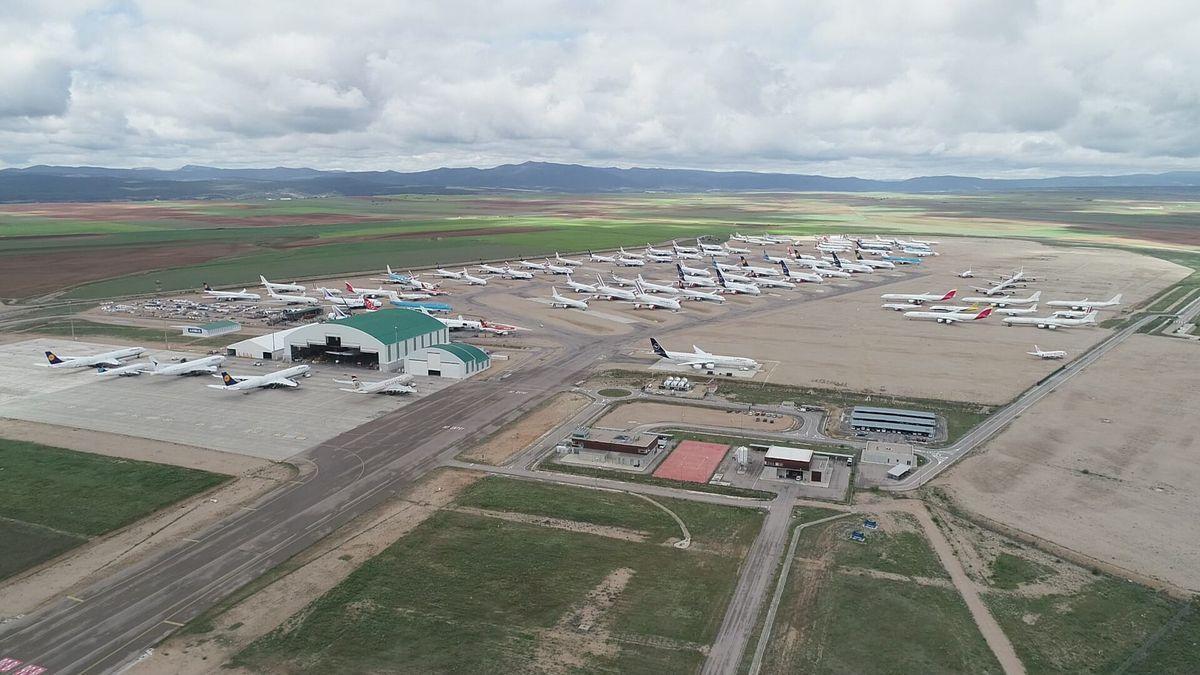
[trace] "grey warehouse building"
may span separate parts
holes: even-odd
[[[853,429],[860,431],[901,434],[927,439],[937,434],[938,420],[934,413],[913,410],[857,406],[852,409],[850,422]]]

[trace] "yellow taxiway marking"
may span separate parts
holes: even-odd
[[[163,623],[176,627],[182,627],[186,625],[183,623],[178,622],[169,620],[163,620]]]
[[[83,603],[84,601],[83,599],[73,596],[66,596],[67,599],[78,603]]]

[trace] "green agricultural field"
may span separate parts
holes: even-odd
[[[996,592],[983,595],[985,602],[1009,637],[1029,673],[1094,672],[1118,672],[1123,665],[1129,672],[1162,673],[1188,673],[1200,670],[1199,625],[1191,613],[1194,608],[1132,583],[1107,577],[1099,577],[1076,592],[1030,597]],[[1181,621],[1171,621],[1182,613]],[[1163,669],[1156,669],[1153,664],[1161,664]]]
[[[229,477],[207,472],[146,462],[112,458],[20,441],[0,439],[0,475],[4,476],[0,489],[0,522],[4,528],[5,550],[17,552],[14,557],[4,556],[0,571],[0,578],[52,557],[88,539],[124,526],[182,499],[220,484]]]
[[[719,539],[733,546],[680,551],[656,539],[670,531],[669,518],[653,505],[634,496],[492,478],[465,491],[458,506],[525,513],[551,512],[554,516],[650,533],[652,538],[640,542],[453,511],[440,511],[279,628],[237,654],[232,665],[281,673],[322,671],[375,672],[394,670],[399,663],[410,672],[533,672],[551,667],[590,672],[692,672],[703,662],[704,650],[716,633],[735,581],[738,565],[760,522],[757,512],[697,504],[676,512],[712,544]],[[586,616],[587,631],[577,629]]]
[[[869,531],[866,545],[847,541],[848,531],[861,528],[861,516],[809,527],[802,532],[760,672],[853,673],[997,673],[1001,670],[958,593],[943,579],[947,576],[922,536],[910,531],[894,532]],[[935,581],[912,582],[866,576],[861,569],[922,577]]]
[[[20,332],[85,339],[94,336],[110,337],[152,343],[160,343],[164,341],[164,331],[150,328],[112,324],[76,319],[71,321],[60,319],[34,321],[19,327]],[[191,347],[223,347],[235,339],[227,335],[215,338],[189,339],[180,335],[176,329],[165,332],[166,341],[177,346],[183,345]]]

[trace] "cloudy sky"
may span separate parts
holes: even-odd
[[[185,164],[408,170],[540,160],[604,165],[747,169],[884,177],[953,173],[993,176],[1200,169],[1200,6],[1193,0],[1070,1],[982,0],[657,3],[608,1],[362,2],[197,1],[95,2],[4,0],[0,5],[0,166],[55,164],[175,167]]]

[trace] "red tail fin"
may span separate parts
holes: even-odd
[[[957,289],[952,289],[941,298],[942,301],[950,300],[950,299],[954,298],[957,292]]]
[[[987,307],[981,311],[975,316],[973,320],[977,320],[984,319],[991,315],[993,308],[991,307]]]
[[[344,281],[347,291],[351,293],[355,293],[355,290],[349,281],[345,282]]]

